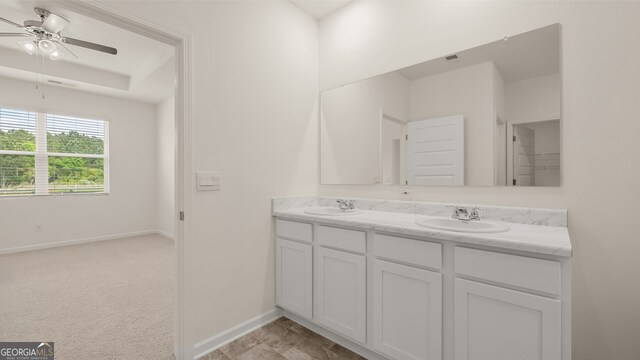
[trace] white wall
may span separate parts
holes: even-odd
[[[51,86],[46,87],[46,100],[41,100],[41,92],[34,90],[34,83],[0,77],[0,105],[8,107],[110,120],[110,183],[111,193],[107,195],[84,195],[4,198],[0,198],[0,250],[50,244],[58,242],[155,230],[156,120],[156,106]],[[42,224],[43,232],[34,232],[34,224]]]
[[[494,115],[498,117],[491,119],[494,129],[494,172],[495,176],[494,181],[494,185],[505,186],[506,184],[507,162],[506,158],[507,154],[506,148],[507,144],[506,140],[507,128],[506,122],[507,118],[506,90],[504,81],[494,62],[493,71],[493,89],[492,93],[493,97]],[[561,95],[557,94],[558,98]],[[503,122],[498,124],[498,121]]]
[[[273,308],[275,303],[274,260],[274,245],[270,207],[270,197],[316,194],[318,181],[318,118],[317,114],[318,78],[317,26],[315,21],[292,4],[284,2],[129,1],[108,3],[163,25],[179,29],[192,34],[193,48],[193,164],[195,170],[217,170],[222,172],[222,190],[218,192],[193,193],[193,212],[185,214],[192,222],[192,237],[185,244],[185,275],[186,343],[194,344]]]
[[[534,130],[535,134],[534,146],[536,154],[560,153],[560,121],[546,121],[544,122],[538,122],[526,125],[527,128]]]
[[[157,230],[161,232],[166,236],[174,237],[175,233],[175,225],[176,217],[174,193],[175,172],[174,168],[175,162],[175,99],[172,97],[157,105],[157,140],[156,144],[157,170],[156,178],[157,182],[156,187],[156,218]]]
[[[495,113],[501,118],[505,119],[507,116],[507,103],[505,83],[503,78],[500,72],[493,61],[492,64],[492,83],[493,87],[492,91],[493,97],[493,105]],[[560,97],[560,94],[556,94],[556,96]]]
[[[636,211],[619,211],[640,196],[640,162],[636,161],[640,139],[640,103],[637,98],[637,81],[640,77],[640,42],[628,40],[635,34],[640,33],[640,2],[536,2],[532,1],[490,2],[435,1],[431,2],[362,2],[358,1],[322,20],[319,25],[320,77],[321,89],[382,73],[493,41],[558,22],[562,24],[562,80],[563,186],[554,188],[494,187],[445,188],[441,187],[414,188],[414,198],[420,200],[567,208],[569,212],[569,229],[574,250],[573,279],[573,358],[581,360],[636,360],[640,351],[640,344],[637,340],[640,329],[640,287],[636,282],[640,269],[638,259],[639,249]],[[323,195],[398,198],[400,187],[366,186],[323,186],[318,191]]]
[[[524,79],[506,83],[506,88],[507,114],[506,118],[509,122],[514,123],[531,122],[558,119],[560,118],[561,105],[560,102],[561,96],[560,77],[558,73]]]
[[[477,186],[488,186],[493,184],[494,172],[493,114],[494,110],[493,93],[493,72],[494,66],[491,61],[414,80],[410,84],[410,120],[415,121],[459,114],[464,115],[465,171],[465,183]]]
[[[322,184],[376,184],[382,182],[380,164],[380,111],[399,119],[406,120],[409,112],[409,81],[397,71],[326,91],[321,96],[321,174]]]

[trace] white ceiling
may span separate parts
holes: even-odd
[[[33,10],[37,5],[70,20],[70,24],[61,31],[61,35],[118,48],[118,55],[112,55],[75,46],[66,46],[78,56],[78,60],[67,52],[61,61],[45,61],[45,71],[47,80],[61,82],[79,90],[126,98],[143,102],[158,103],[173,96],[175,84],[173,54],[173,47],[145,37],[64,9],[58,1],[54,4],[46,1],[16,0],[1,0],[0,5],[0,17],[22,24],[24,20],[40,20]],[[34,69],[36,69],[35,56],[31,56],[24,52],[18,43],[29,38],[0,37],[0,76],[15,78],[30,81],[35,81]],[[0,32],[19,32],[22,30],[0,21]],[[56,85],[48,81],[48,85]]]
[[[560,71],[560,42],[559,25],[556,24],[510,37],[506,40],[501,40],[456,53],[459,59],[448,61],[443,58],[439,58],[421,63],[399,70],[400,73],[408,79],[412,80],[445,72],[489,61],[493,61],[505,82],[510,82],[528,78],[556,73]]]
[[[318,20],[334,12],[350,3],[355,0],[289,0],[296,5],[308,14]]]

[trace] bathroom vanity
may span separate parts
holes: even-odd
[[[536,359],[551,360],[571,358],[571,246],[566,226],[566,210],[485,207],[480,213],[481,220],[494,230],[444,230],[420,225],[426,219],[437,220],[451,218],[452,209],[443,204],[358,199],[353,214],[336,214],[336,198],[312,198],[273,199],[276,245],[276,304],[292,319],[370,359],[484,359],[491,360]]]

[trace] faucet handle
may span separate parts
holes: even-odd
[[[337,198],[338,208],[341,208],[339,209],[344,210],[355,209],[355,202],[354,200],[338,199]]]
[[[474,207],[476,206],[472,207],[469,215],[470,219],[475,220],[480,220],[480,211],[484,210],[484,208],[480,207]]]
[[[456,205],[450,205],[446,206],[449,208],[453,208],[452,218],[455,219],[461,219],[460,215],[463,214],[465,214],[465,216],[468,212],[467,208],[462,206]]]

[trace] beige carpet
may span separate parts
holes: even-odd
[[[174,266],[172,241],[159,236],[145,236],[62,247],[0,256],[0,341],[55,341],[56,360],[97,359],[173,359]]]

